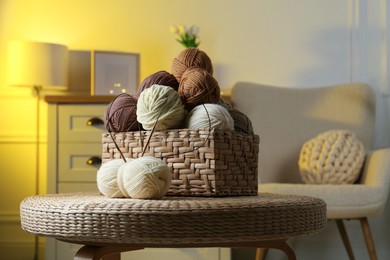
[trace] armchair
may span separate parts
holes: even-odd
[[[355,83],[313,88],[307,88],[301,89],[276,87],[250,83],[239,82],[232,89],[231,101],[234,107],[244,113],[251,119],[255,132],[260,135],[259,172],[259,191],[286,194],[306,195],[322,198],[327,204],[327,218],[336,222],[350,259],[354,259],[353,252],[343,223],[344,219],[355,219],[360,221],[368,250],[371,259],[376,259],[375,247],[367,218],[379,214],[386,204],[390,185],[390,149],[372,150],[372,140],[374,132],[375,118],[375,95],[371,87],[366,84]],[[333,129],[347,129],[355,133],[358,139],[363,143],[367,156],[358,182],[354,184],[329,185],[304,184],[301,179],[298,164],[300,151],[304,143],[318,134]],[[258,260],[265,253],[262,249],[257,249]]]

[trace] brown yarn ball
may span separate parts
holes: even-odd
[[[133,131],[138,130],[138,125],[136,113],[137,107],[137,99],[132,95],[126,94],[128,93],[124,93],[117,96],[107,107],[105,112],[104,121],[105,128],[110,132],[122,132]]]
[[[183,73],[182,78],[180,82],[178,92],[181,99],[187,110],[190,110],[196,106],[201,104],[208,103],[218,103],[220,96],[220,88],[215,78],[209,73],[205,70],[200,68],[193,67],[188,69]]]
[[[184,72],[188,69],[192,67],[202,68],[208,72],[212,75],[213,73],[213,68],[211,60],[207,54],[203,51],[202,51],[197,48],[186,48],[173,60],[172,65],[172,73],[179,82],[181,79]]]
[[[166,71],[159,71],[157,72],[152,74],[143,80],[136,93],[135,96],[138,99],[141,93],[146,89],[150,87],[155,84],[158,85],[162,85],[171,87],[175,90],[177,91],[179,86],[179,82],[177,80],[173,75]]]

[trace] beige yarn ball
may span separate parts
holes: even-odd
[[[103,163],[97,172],[97,185],[100,192],[104,195],[108,197],[114,198],[125,197],[119,189],[117,182],[117,177],[118,171],[121,165],[125,164],[124,160],[120,159],[114,159],[107,162]],[[127,158],[127,161],[132,159]]]
[[[192,109],[189,113],[186,118],[185,123],[186,128],[192,129],[207,128],[212,127],[210,128],[226,129],[234,131],[234,121],[227,109],[222,106],[217,104],[207,103],[208,104],[199,105]]]
[[[363,145],[350,130],[331,130],[326,132],[325,132],[306,142],[302,147],[299,158],[299,169],[303,182],[311,184],[353,184],[359,177],[360,173],[365,157],[365,153]]]
[[[180,128],[185,116],[185,109],[179,96],[177,91],[175,91],[172,87],[160,85],[153,85],[146,89],[141,93],[137,103],[137,119],[142,125],[145,130],[151,130],[158,119],[156,130],[162,130]]]
[[[121,166],[119,169],[117,178],[118,186],[122,193],[127,197],[141,199],[158,199],[162,197],[167,193],[171,183],[172,175],[169,167],[161,160],[157,158],[149,156],[145,156],[129,161]]]

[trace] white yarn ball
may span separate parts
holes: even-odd
[[[124,195],[131,198],[146,199],[157,199],[162,197],[167,193],[171,183],[172,175],[169,167],[161,160],[157,158],[149,156],[142,157],[132,160],[120,166],[117,177],[118,187]]]
[[[155,84],[141,92],[140,96],[137,103],[137,121],[140,122],[145,130],[151,130],[158,119],[156,130],[161,130],[179,128],[185,116],[185,109],[178,92],[169,86],[157,85]]]
[[[206,103],[208,104],[199,105],[192,109],[186,118],[185,123],[186,127],[190,129],[205,128],[209,128],[211,123],[211,128],[225,129],[234,130],[234,121],[230,114],[228,110],[221,105],[210,103]]]
[[[121,165],[125,163],[123,159],[114,159],[109,161],[102,164],[97,173],[97,185],[100,192],[104,195],[112,198],[125,197],[119,189],[117,182],[117,177],[118,171]],[[132,160],[127,158],[126,160]]]

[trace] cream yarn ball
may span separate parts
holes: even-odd
[[[363,145],[356,137],[353,133],[347,130],[331,130],[320,134],[314,138],[306,142],[302,147],[299,158],[299,169],[303,182],[313,184],[353,184],[358,178],[365,158],[365,154]]]
[[[127,162],[121,165],[119,169],[117,178],[118,186],[122,193],[127,197],[141,199],[158,199],[162,197],[167,193],[171,183],[172,175],[169,167],[161,160],[157,158],[149,156],[145,156]]]
[[[172,87],[160,85],[153,85],[146,89],[141,93],[137,103],[137,119],[142,125],[145,130],[151,130],[158,119],[156,130],[163,130],[175,128],[180,128],[181,125],[185,117],[185,109],[177,91],[175,91]]]
[[[117,177],[118,171],[121,165],[125,164],[124,160],[120,159],[114,159],[107,162],[103,163],[97,172],[97,185],[100,192],[104,195],[108,197],[115,198],[124,197],[123,193],[120,191],[117,182]],[[127,159],[127,161],[132,159]]]
[[[230,114],[228,110],[221,105],[217,104],[207,103],[208,104],[199,105],[193,108],[187,116],[185,122],[185,126],[190,129],[207,128],[212,127],[210,128],[226,129],[234,131],[234,121]]]

